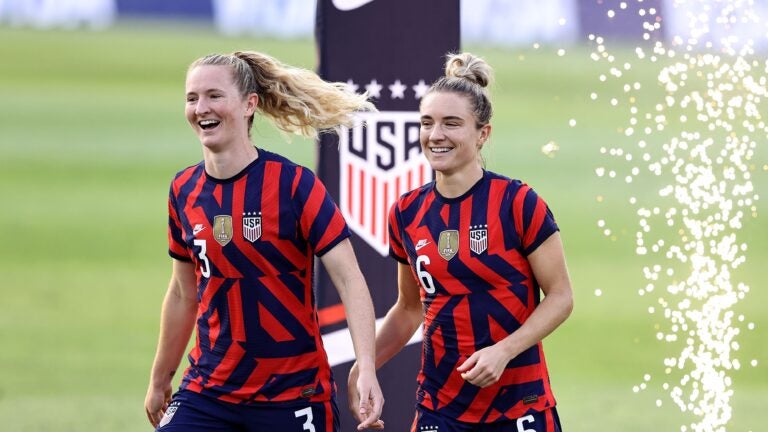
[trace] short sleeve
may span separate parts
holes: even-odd
[[[396,260],[404,264],[408,264],[407,255],[404,249],[400,226],[401,226],[398,209],[398,203],[394,203],[390,210],[388,218],[389,240],[389,255]]]
[[[293,188],[293,202],[298,215],[299,224],[301,232],[316,255],[321,256],[332,249],[336,245],[351,235],[349,229],[343,216],[322,182],[308,169],[298,166],[296,172]]]
[[[516,230],[520,240],[520,244],[524,255],[527,256],[534,252],[546,239],[559,230],[553,215],[546,203],[534,190],[527,185],[523,184],[518,190],[514,198],[512,207]]]
[[[184,261],[191,261],[191,253],[184,239],[182,226],[176,204],[176,196],[172,186],[169,193],[168,204],[168,229],[169,255],[176,259]]]

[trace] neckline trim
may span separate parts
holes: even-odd
[[[206,179],[213,182],[222,184],[231,183],[237,180],[242,177],[252,168],[258,164],[263,160],[266,155],[264,150],[257,149],[257,158],[251,162],[238,173],[228,178],[221,179],[214,177],[208,173],[205,169],[205,161],[201,162]]]
[[[437,189],[437,181],[434,181],[432,188],[437,200],[446,204],[450,204],[462,201],[475,192],[485,181],[488,176],[488,172],[483,168],[483,174],[479,180],[470,187],[467,191],[460,195],[456,197],[451,198],[443,196]]]

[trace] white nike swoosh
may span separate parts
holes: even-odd
[[[339,10],[344,11],[348,11],[356,9],[363,6],[368,3],[372,2],[374,0],[333,0],[332,2],[335,7]]]
[[[430,244],[430,242],[426,242],[428,243],[418,244],[415,247],[415,248],[417,251],[426,246]]]

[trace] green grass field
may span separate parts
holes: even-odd
[[[253,49],[270,53],[289,63],[314,68],[313,42],[225,38],[204,27],[168,26],[141,30],[126,25],[101,33],[0,29],[0,187],[3,202],[0,218],[0,372],[0,429],[10,431],[150,431],[143,412],[143,400],[157,336],[160,306],[171,267],[166,250],[166,201],[168,184],[176,171],[201,159],[199,144],[183,118],[183,83],[187,64],[208,52]],[[567,432],[676,430],[695,419],[679,411],[663,389],[663,359],[680,349],[657,341],[655,325],[664,326],[663,317],[646,312],[657,296],[638,296],[645,283],[641,270],[648,260],[633,254],[637,217],[625,199],[631,195],[653,199],[655,187],[640,176],[631,188],[596,178],[594,168],[611,164],[597,149],[629,143],[616,129],[626,126],[627,112],[608,106],[602,96],[621,92],[615,84],[601,87],[601,104],[588,99],[606,65],[589,61],[587,48],[570,47],[567,55],[558,58],[554,48],[515,51],[471,46],[466,48],[484,56],[496,70],[494,134],[486,155],[489,169],[526,180],[550,203],[562,230],[576,295],[575,313],[545,344],[562,420]],[[747,217],[739,237],[748,241],[747,261],[732,277],[751,286],[751,292],[734,310],[746,317],[738,337],[741,370],[729,372],[733,379],[733,416],[727,431],[760,431],[768,421],[768,343],[768,295],[764,264],[768,259],[768,199],[756,202],[758,217]],[[268,124],[256,122],[255,143],[311,167],[315,165],[313,143],[294,138],[290,144]],[[766,137],[762,135],[752,166],[752,179],[759,194],[767,195]],[[616,241],[606,238],[597,227],[596,220],[605,219],[615,229]],[[648,65],[631,70],[640,79],[653,81],[656,71]],[[552,159],[539,150],[548,141],[555,141],[561,149]],[[644,392],[632,392],[647,372],[652,378]],[[660,91],[647,86],[646,101]],[[746,330],[746,322],[755,322],[756,330]],[[567,126],[570,118],[577,119],[577,127]]]

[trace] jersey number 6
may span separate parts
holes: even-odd
[[[428,256],[424,255],[418,255],[416,262],[416,271],[418,279],[421,283],[426,293],[431,294],[435,294],[435,288],[433,279],[430,273],[424,269],[424,265],[430,264],[430,260]]]

